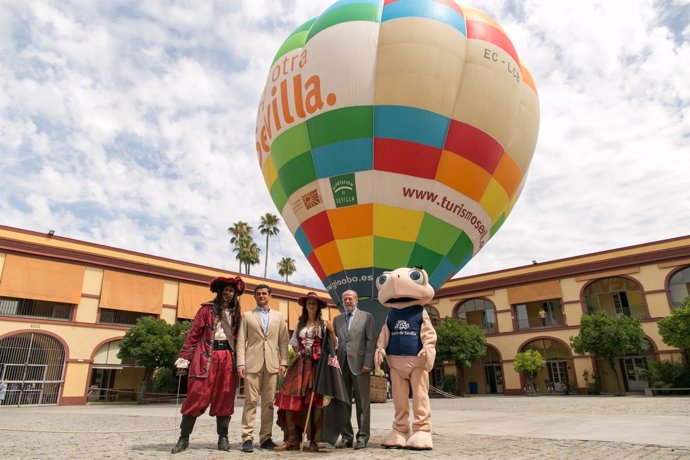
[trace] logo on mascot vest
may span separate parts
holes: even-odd
[[[404,331],[410,328],[410,324],[405,320],[398,320],[395,325],[395,330],[399,330]]]

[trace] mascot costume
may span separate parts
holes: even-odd
[[[429,389],[429,371],[433,368],[436,352],[435,347],[437,336],[424,306],[433,299],[434,290],[430,284],[428,274],[422,268],[399,268],[391,272],[385,272],[377,278],[378,298],[379,302],[386,307],[391,308],[378,338],[375,362],[378,370],[385,357],[390,368],[395,415],[393,429],[382,442],[384,448],[402,448],[418,450],[429,450],[433,448],[431,433],[431,417],[428,393]],[[413,394],[413,411],[414,419],[411,428],[409,422],[409,404],[408,399],[410,386]]]

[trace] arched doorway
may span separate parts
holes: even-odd
[[[644,375],[650,361],[656,360],[654,344],[647,338],[649,345],[646,351],[625,354],[617,357],[615,361],[615,367],[613,371],[606,360],[600,358],[596,360],[596,365],[598,370],[603,372],[601,390],[608,392],[643,392],[645,388],[649,387]],[[618,379],[612,373],[617,373]]]
[[[559,340],[544,338],[540,338],[527,343],[519,350],[522,352],[529,350],[535,350],[542,354],[546,362],[544,369],[537,373],[534,381],[536,390],[546,392],[570,393],[570,382],[575,382],[576,380],[572,372],[572,353],[569,347]]]
[[[487,345],[486,354],[479,359],[477,364],[483,368],[484,386],[483,391],[479,391],[480,393],[493,394],[503,394],[504,390],[503,379],[503,373],[502,369],[501,358],[498,352],[494,347]]]
[[[121,400],[136,400],[144,374],[144,368],[133,364],[131,359],[122,360],[118,357],[120,340],[112,340],[100,345],[94,353],[88,397],[88,401]]]
[[[4,405],[57,405],[61,388],[64,381],[65,353],[63,345],[55,338],[45,334],[29,332],[30,333],[20,333],[6,337],[0,340],[0,380],[7,382],[7,392]]]

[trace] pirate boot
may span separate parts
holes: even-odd
[[[217,416],[216,419],[217,423],[218,445],[218,450],[229,451],[230,447],[228,439],[228,430],[231,417],[229,416]]]
[[[189,443],[189,435],[192,433],[194,425],[196,421],[196,417],[188,415],[183,415],[180,426],[181,431],[179,439],[174,447],[171,452],[174,454],[183,451],[188,447]]]
[[[299,448],[299,438],[297,426],[293,418],[292,414],[288,411],[286,418],[286,427],[287,441],[281,445],[274,448],[275,451],[298,450]]]

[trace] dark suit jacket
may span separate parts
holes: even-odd
[[[334,318],[334,324],[335,332],[338,339],[338,358],[341,363],[347,358],[347,362],[351,373],[354,375],[361,375],[363,365],[374,369],[374,354],[376,342],[374,335],[375,322],[373,317],[370,313],[356,308],[349,332],[347,329],[346,319],[347,315],[343,313]]]

